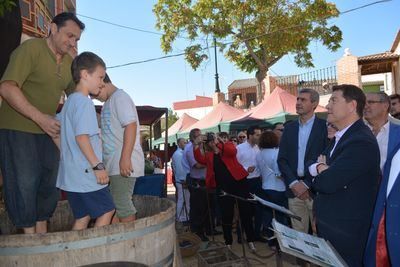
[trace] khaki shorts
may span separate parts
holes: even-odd
[[[110,176],[110,184],[109,186],[111,194],[113,198],[116,209],[116,214],[118,218],[125,218],[132,215],[136,214],[137,212],[132,200],[132,196],[134,187],[136,181],[136,177],[124,177],[120,175]]]

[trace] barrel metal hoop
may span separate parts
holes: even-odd
[[[172,217],[158,224],[141,229],[136,230],[129,232],[120,233],[111,235],[93,238],[85,240],[80,240],[69,242],[40,246],[22,247],[12,247],[0,248],[0,256],[24,255],[33,254],[46,253],[50,253],[83,249],[90,247],[100,246],[104,245],[108,245],[144,236],[145,235],[156,232],[174,223],[176,218]]]

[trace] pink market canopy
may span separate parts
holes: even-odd
[[[200,120],[192,125],[184,131],[188,132],[192,129],[197,128],[201,129],[205,129],[217,126],[218,125],[222,122],[230,121],[234,119],[243,115],[245,113],[241,110],[233,107],[223,102],[220,102],[220,103],[216,105],[213,109],[213,110]]]
[[[296,105],[297,97],[291,94],[279,87],[275,87],[272,93],[268,96],[258,105],[241,116],[237,118],[232,120],[233,121],[258,120],[262,120],[272,118],[276,115],[285,113],[292,115],[296,115]],[[321,106],[318,106],[315,112],[326,112],[326,109]]]
[[[179,132],[181,132],[185,130],[198,121],[198,120],[185,113],[183,113],[183,114],[173,125],[168,128],[168,134],[169,136],[174,135]],[[166,133],[163,133],[163,137],[165,134]]]

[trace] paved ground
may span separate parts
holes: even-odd
[[[257,249],[256,254],[251,253],[247,245],[244,246],[247,259],[251,266],[277,266],[276,261],[276,255],[273,255],[267,258],[266,256],[270,255],[273,253],[266,244],[256,242],[255,244]],[[223,245],[223,239],[222,235],[217,235],[219,236],[215,236],[215,242],[201,242],[200,249],[214,248],[219,245]],[[196,255],[190,257],[182,258],[182,262],[185,267],[198,267],[198,259]],[[294,257],[287,255],[282,255],[283,266],[286,267],[296,266]],[[232,251],[241,258],[243,255],[243,249],[241,244],[235,242],[232,246]],[[174,200],[175,189],[172,185],[168,185],[168,198]],[[181,224],[177,223],[176,226],[178,235],[186,230]],[[237,234],[233,234],[235,240]],[[217,229],[221,231],[221,228],[217,228]],[[212,240],[211,236],[209,240]]]

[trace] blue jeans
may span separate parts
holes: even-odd
[[[59,150],[48,135],[44,134],[35,134],[12,130],[0,129],[0,166],[3,177],[3,194],[8,214],[11,220],[17,228],[25,228],[34,226],[37,221],[43,221],[47,220],[52,216],[60,196],[60,194],[56,187],[56,183],[59,160]]]

